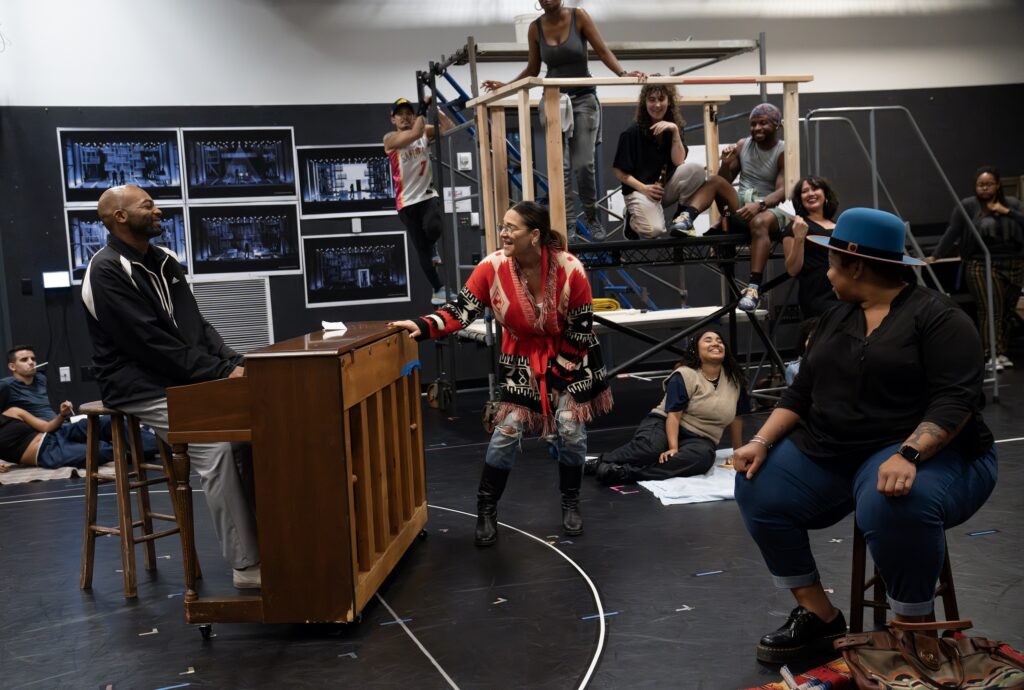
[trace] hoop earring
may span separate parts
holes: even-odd
[[[535,238],[532,242],[532,246],[535,247],[539,246],[537,245],[539,244],[537,239]]]
[[[539,2],[535,2],[535,10],[538,11],[542,11],[542,8]]]

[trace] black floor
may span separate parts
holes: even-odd
[[[582,509],[586,519],[585,536],[560,537],[556,467],[539,442],[526,443],[499,510],[503,527],[497,547],[477,550],[472,543],[476,484],[487,438],[479,424],[480,395],[461,395],[458,419],[426,409],[429,538],[415,543],[356,624],[348,626],[217,625],[209,642],[182,621],[180,555],[174,538],[157,542],[158,571],[141,575],[138,600],[127,604],[122,597],[118,541],[109,537],[99,541],[93,591],[78,590],[83,484],[75,480],[0,487],[0,687],[5,688],[472,688],[573,688],[586,681],[594,688],[675,688],[731,690],[779,679],[775,669],[757,664],[752,651],[759,635],[780,625],[792,605],[789,594],[774,589],[732,502],[663,507],[646,491],[624,495],[585,481]],[[1019,555],[1024,548],[1020,527],[1024,511],[1024,439],[999,444],[1000,482],[986,506],[969,522],[948,533],[961,614],[975,621],[975,632],[1024,647],[1024,594]],[[589,448],[596,453],[622,443],[658,395],[653,383],[617,385],[617,413],[592,427]],[[848,604],[852,523],[848,520],[812,536],[823,580],[842,609]],[[1024,436],[1024,370],[1005,376],[1001,402],[990,404],[985,415],[999,440]],[[196,494],[204,593],[233,591],[202,505],[202,494]],[[101,517],[114,523],[114,499],[100,498]],[[748,437],[761,417],[747,421]],[[164,493],[156,501],[169,511]],[[978,537],[969,532],[998,530]]]

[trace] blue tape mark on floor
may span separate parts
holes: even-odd
[[[982,536],[997,533],[1000,531],[997,529],[991,529],[989,530],[982,530],[968,533],[969,536]]]
[[[380,623],[380,626],[384,626],[393,625],[401,623],[406,623],[412,621],[412,618],[406,618],[395,621],[388,621]]]
[[[695,573],[694,577],[701,577],[706,576],[723,573],[723,570],[714,570],[712,571],[707,571],[703,572]]]
[[[593,614],[581,617],[580,620],[583,621],[596,619],[602,617],[606,618],[612,616],[619,615],[619,611],[610,611],[603,614]]]
[[[174,689],[187,687],[191,685],[191,683],[180,683],[182,684],[177,684],[169,686],[165,686],[161,688],[157,688],[156,690],[174,690]]]

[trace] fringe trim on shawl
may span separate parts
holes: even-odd
[[[523,423],[525,430],[534,433],[538,433],[542,436],[557,433],[556,418],[552,415],[545,415],[522,405],[511,403],[500,403],[494,410],[491,420],[491,425],[496,426],[507,416],[514,413]],[[609,387],[587,403],[578,403],[569,395],[567,406],[572,415],[573,422],[582,423],[587,423],[599,416],[609,413],[613,406],[613,395]]]

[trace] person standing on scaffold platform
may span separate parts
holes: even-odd
[[[624,70],[605,43],[592,18],[582,8],[564,8],[561,0],[538,0],[544,14],[530,24],[528,32],[528,64],[512,81],[539,75],[541,60],[547,67],[546,78],[589,78],[587,43],[591,45],[602,62],[619,77],[633,77],[646,80],[646,72]],[[567,97],[572,109],[563,105],[562,112],[564,186],[566,194],[567,233],[570,241],[575,240],[576,214],[570,194],[571,176],[575,174],[585,224],[592,239],[603,240],[607,234],[598,217],[595,159],[596,146],[601,140],[601,108],[594,86],[562,88],[563,103]],[[481,85],[488,90],[499,89],[505,83],[486,79]]]
[[[383,140],[394,184],[398,214],[418,255],[420,265],[433,290],[430,303],[437,305],[445,303],[445,289],[436,267],[442,261],[435,245],[442,232],[442,206],[433,184],[428,145],[434,136],[434,126],[426,124],[425,118],[428,102],[420,103],[418,110],[414,110],[413,103],[403,97],[393,103],[390,119],[396,129],[386,134]],[[442,135],[452,126],[450,119],[439,109],[440,126]]]
[[[388,325],[405,329],[417,340],[440,337],[466,328],[489,307],[503,328],[500,364],[501,380],[493,429],[478,490],[478,518],[475,536],[476,546],[490,546],[497,541],[497,503],[502,494],[525,429],[553,435],[558,458],[563,530],[569,536],[581,535],[584,526],[577,506],[587,448],[586,422],[610,410],[613,404],[598,341],[593,331],[592,298],[587,275],[579,259],[566,251],[562,237],[551,230],[548,208],[531,201],[522,201],[506,212],[500,230],[502,248],[481,260],[460,293],[436,312],[414,320],[398,321]]]

